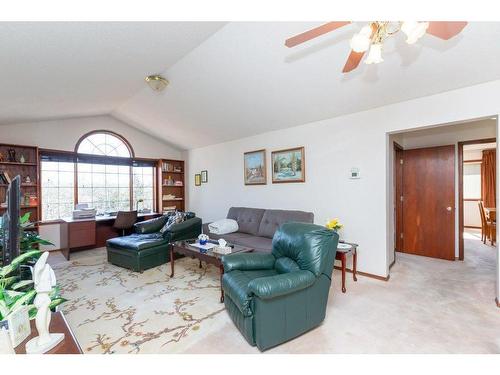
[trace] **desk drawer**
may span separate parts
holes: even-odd
[[[69,247],[72,248],[95,245],[96,239],[96,221],[84,221],[82,222],[75,222],[69,224]]]

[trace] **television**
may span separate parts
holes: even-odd
[[[7,209],[2,218],[2,224],[1,228],[2,232],[2,256],[3,266],[10,264],[12,260],[18,256],[20,252],[20,216],[21,194],[20,190],[21,184],[20,176],[18,174],[10,183],[6,193],[6,197]]]

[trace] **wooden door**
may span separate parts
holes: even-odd
[[[451,260],[455,260],[455,145],[409,150],[403,150],[403,175],[402,182],[403,200],[402,211],[403,221],[402,252],[411,254]]]

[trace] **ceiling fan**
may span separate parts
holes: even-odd
[[[352,37],[350,41],[351,51],[342,72],[346,73],[351,71],[358,67],[366,52],[369,51],[365,63],[370,64],[383,62],[382,53],[382,48],[384,41],[388,38],[401,31],[406,35],[408,44],[413,44],[426,33],[442,39],[447,40],[453,37],[461,32],[467,24],[467,22],[449,21],[451,22],[440,21],[422,22],[412,21],[398,22],[388,21],[372,21]],[[285,45],[290,48],[352,23],[349,21],[336,21],[324,24],[318,27],[297,35],[286,40]]]

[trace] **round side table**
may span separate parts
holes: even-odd
[[[357,249],[358,245],[353,243],[343,242],[345,241],[339,241],[339,245],[341,248],[338,247],[336,253],[336,260],[341,261],[342,281],[342,292],[345,293],[346,291],[345,283],[346,271],[346,260],[348,255],[353,255],[353,264],[352,268],[353,280],[357,281],[356,273],[357,259]],[[350,246],[348,247],[344,245]]]

